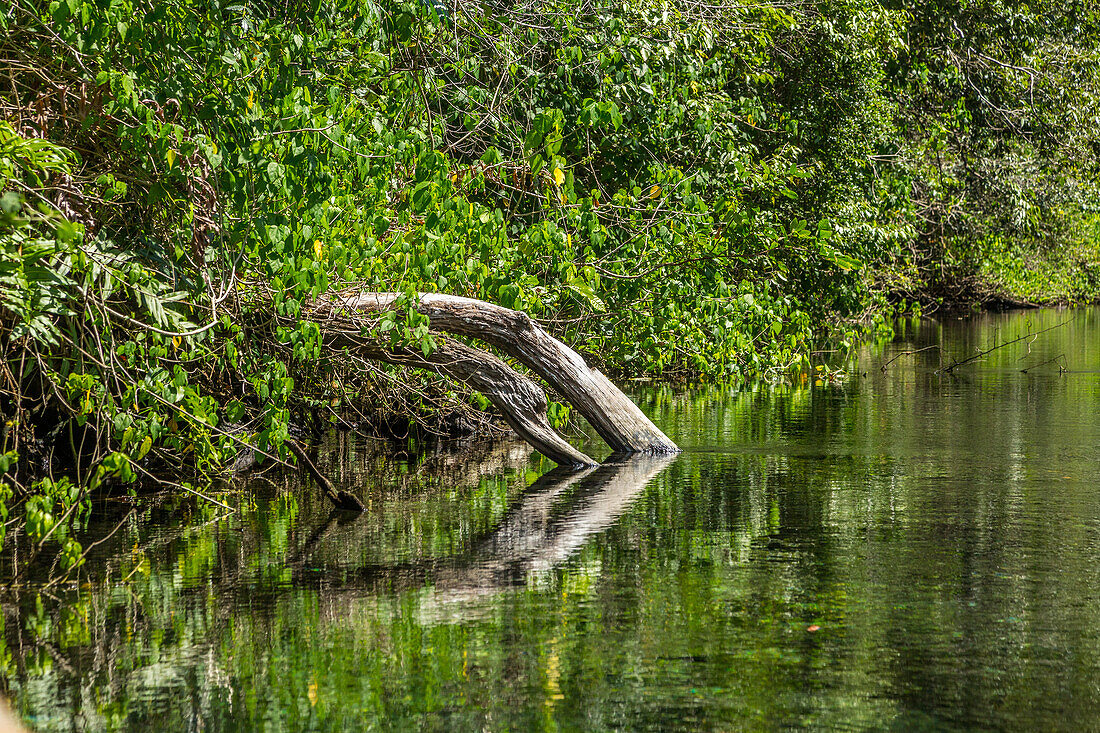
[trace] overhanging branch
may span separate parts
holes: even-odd
[[[475,299],[442,294],[421,294],[415,304],[416,311],[428,317],[433,330],[479,339],[522,363],[545,380],[580,412],[615,452],[664,454],[678,452],[678,447],[642,413],[638,407],[600,372],[589,367],[580,355],[547,333],[525,313]],[[396,293],[361,292],[329,295],[318,302],[309,315],[325,328],[344,320],[378,316],[391,309],[400,296]],[[500,362],[511,374],[516,373]]]

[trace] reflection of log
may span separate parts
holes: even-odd
[[[609,527],[617,520],[651,480],[672,462],[672,456],[634,456],[623,460],[606,463],[578,477],[554,470],[544,475],[528,490],[514,509],[507,513],[501,525],[475,547],[468,559],[480,567],[509,565],[526,573],[539,573],[563,563],[592,536]],[[562,508],[559,499],[569,489],[573,495],[571,502]]]
[[[418,562],[366,567],[356,572],[341,567],[337,577],[330,577],[324,584],[330,588],[392,590],[430,585],[437,600],[461,599],[494,592],[524,582],[529,574],[540,574],[563,563],[595,535],[611,526],[627,509],[648,483],[675,459],[671,456],[638,455],[580,472],[552,471],[539,478],[507,513],[497,528],[476,543],[471,550],[457,557],[428,559]],[[322,580],[315,568],[308,577],[315,582]]]
[[[600,372],[590,368],[578,354],[543,330],[524,313],[474,299],[440,294],[421,294],[415,308],[429,317],[432,328],[444,332],[480,339],[521,362],[544,379],[582,414],[615,452],[674,453],[678,447],[644,415],[641,410]],[[316,305],[311,316],[323,327],[344,320],[378,316],[391,308],[400,295],[393,293],[363,293],[346,296],[330,296]]]

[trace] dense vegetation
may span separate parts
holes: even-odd
[[[483,399],[437,377],[402,373],[322,348],[319,326],[299,314],[319,294],[348,288],[464,294],[524,310],[612,373],[737,379],[805,367],[823,336],[848,343],[867,320],[896,307],[988,298],[1086,300],[1100,293],[1095,216],[1100,119],[1100,12],[1087,2],[852,0],[714,5],[675,1],[466,3],[271,3],[98,0],[13,1],[0,15],[0,206],[0,455],[0,514],[15,510],[39,548],[51,536],[68,566],[82,561],[70,529],[88,512],[88,496],[102,485],[171,474],[210,478],[248,442],[277,454],[292,424],[343,422],[377,426],[398,413],[439,429],[475,414]],[[376,325],[373,337],[430,351],[436,338],[425,319],[403,305]]]

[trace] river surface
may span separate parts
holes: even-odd
[[[1100,309],[979,316],[973,319],[898,322],[895,335],[792,385],[763,384],[740,390],[639,389],[638,402],[685,451],[672,459],[637,458],[579,474],[560,473],[516,442],[396,455],[342,436],[329,440],[324,467],[370,506],[362,517],[333,516],[315,487],[272,472],[216,496],[234,511],[194,498],[107,502],[83,536],[86,545],[99,539],[78,582],[43,589],[32,581],[4,594],[0,678],[17,714],[40,731],[619,730],[869,729],[1100,730]],[[1029,332],[1036,335],[946,373],[942,367]],[[598,454],[599,446],[581,434],[577,443]]]

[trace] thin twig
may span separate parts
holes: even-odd
[[[881,371],[885,374],[887,367],[899,358],[903,356],[909,356],[932,349],[937,349],[941,347],[938,345],[932,345],[918,349],[902,351],[881,365]]]
[[[951,373],[957,368],[982,358],[992,352],[1002,348],[1025,340],[1034,338],[1041,334],[1054,329],[1059,328],[1071,322],[1072,318],[1062,322],[1035,332],[1030,332],[1024,335],[998,345],[986,350],[978,349],[978,353],[961,361],[957,361],[942,370],[947,373]]]
[[[1045,365],[1051,363],[1058,363],[1060,375],[1061,374],[1068,372],[1068,362],[1064,353],[1055,357],[1031,366],[1021,370],[1022,373],[1026,374],[1031,370]]]
[[[97,546],[107,541],[117,533],[118,531],[137,510],[132,507],[126,514],[107,535],[87,546],[77,562],[68,570],[61,575],[55,577],[42,587],[43,590],[51,587],[67,577],[71,571],[81,566],[81,565],[90,552]]]
[[[222,507],[233,513],[237,510],[222,502],[204,494],[186,485],[170,481],[156,476],[135,463],[131,463],[132,466],[160,485],[166,486],[190,492],[212,503]]]

